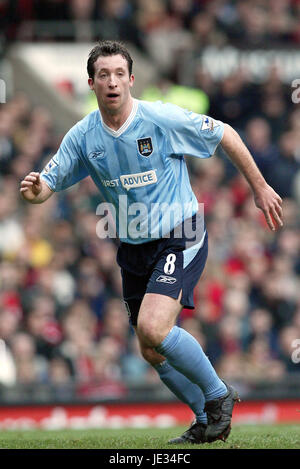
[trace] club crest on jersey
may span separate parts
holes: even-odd
[[[138,150],[141,155],[147,157],[151,155],[153,151],[152,141],[151,137],[149,137],[145,138],[137,139]]]

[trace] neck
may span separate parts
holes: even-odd
[[[103,122],[109,127],[112,129],[117,131],[124,124],[128,118],[132,110],[133,106],[133,99],[131,95],[123,109],[120,109],[113,111],[99,107]]]

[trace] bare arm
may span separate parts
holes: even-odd
[[[44,180],[40,178],[40,174],[36,172],[30,172],[24,179],[21,183],[20,192],[24,199],[33,204],[38,204],[42,203],[48,199],[53,193],[53,192],[48,186]]]
[[[247,180],[253,192],[255,205],[263,211],[266,220],[271,230],[276,230],[272,217],[276,222],[278,226],[282,226],[282,200],[276,192],[267,183],[263,177],[249,151],[235,130],[226,123],[223,137],[221,143],[222,148],[223,148],[232,162],[237,167]]]

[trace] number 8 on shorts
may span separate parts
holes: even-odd
[[[174,254],[169,254],[166,259],[166,262],[164,266],[164,273],[170,275],[174,273],[175,269],[176,255]]]

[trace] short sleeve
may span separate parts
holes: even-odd
[[[81,135],[75,125],[65,136],[57,152],[47,164],[41,173],[42,178],[53,191],[58,191],[66,189],[88,176],[88,172],[82,161]]]
[[[191,112],[174,105],[168,105],[167,129],[168,135],[172,150],[174,155],[188,155],[203,158],[207,158],[213,155],[218,145],[222,139],[224,131],[224,123],[211,117]]]

